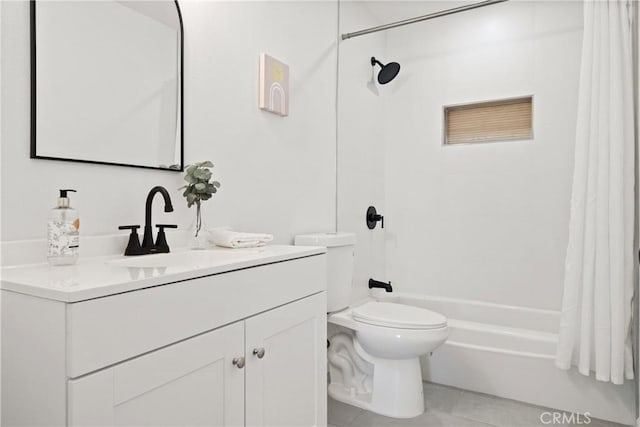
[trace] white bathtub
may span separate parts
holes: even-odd
[[[571,412],[587,413],[591,416],[630,425],[635,423],[634,390],[632,380],[620,386],[597,381],[592,377],[585,377],[574,370],[564,371],[555,367],[554,362],[560,313],[556,311],[535,309],[473,301],[413,294],[374,292],[375,299],[423,307],[441,313],[447,317],[450,328],[450,336],[446,343],[423,361],[423,374],[425,380]]]

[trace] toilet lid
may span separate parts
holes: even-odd
[[[352,314],[354,320],[365,323],[382,326],[409,329],[431,329],[444,327],[447,323],[446,317],[438,313],[423,308],[401,304],[375,301],[366,303],[353,309]]]

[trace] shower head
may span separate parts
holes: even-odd
[[[396,62],[391,62],[385,65],[379,61],[374,57],[371,57],[371,65],[374,66],[377,64],[381,67],[381,69],[378,75],[378,82],[381,84],[386,84],[393,80],[398,74],[400,69],[400,65]]]

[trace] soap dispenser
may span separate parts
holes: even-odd
[[[70,206],[70,202],[68,196],[68,192],[76,192],[76,190],[68,189],[61,189],[57,204],[51,211],[48,221],[48,260],[51,266],[60,265],[69,265],[73,264],[77,261],[79,254],[79,221],[78,212]]]

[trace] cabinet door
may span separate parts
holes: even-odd
[[[246,319],[246,420],[248,426],[319,426],[326,425],[326,296],[323,292]]]
[[[244,424],[244,369],[240,369],[232,363],[233,358],[244,356],[244,323],[240,322],[178,343],[89,375],[68,382],[69,409],[69,426],[109,425],[122,426],[204,426],[240,426]]]

